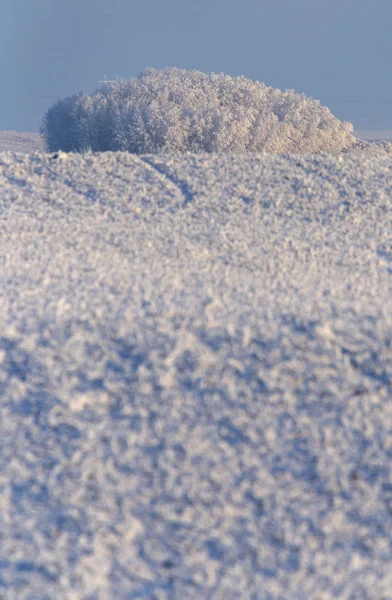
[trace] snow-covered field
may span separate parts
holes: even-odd
[[[0,152],[4,151],[8,151],[28,153],[44,150],[42,139],[38,133],[29,133],[10,131],[0,131]]]
[[[44,155],[4,153],[0,155],[0,322],[0,598],[39,600],[85,599],[269,600],[392,599],[392,157],[356,155],[315,156],[227,155],[138,156],[127,154]]]
[[[356,137],[367,140],[392,140],[392,130],[357,130],[355,133]]]

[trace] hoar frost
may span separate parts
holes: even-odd
[[[120,79],[111,86],[89,95],[83,93],[60,100],[47,110],[40,129],[48,151],[126,151],[138,154],[165,152],[223,152],[240,153],[265,151],[270,152],[297,152],[343,151],[351,148],[355,141],[352,124],[340,121],[318,101],[290,90],[282,91],[245,78],[212,73],[208,75],[198,71],[189,71],[172,68],[160,70],[149,68],[132,80]]]

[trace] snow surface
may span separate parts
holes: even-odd
[[[0,153],[0,272],[1,284],[0,311],[0,599],[243,599],[262,600],[391,599],[392,583],[392,158],[359,154],[327,156],[213,155],[135,156],[127,153],[32,155]]]
[[[44,150],[44,145],[41,136],[37,133],[31,133],[11,131],[0,131],[0,151],[8,151],[28,153]]]
[[[354,132],[356,137],[367,140],[392,140],[392,130],[357,130]]]

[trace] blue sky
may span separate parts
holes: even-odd
[[[36,130],[47,107],[57,99],[81,91],[92,92],[105,74],[110,78],[135,76],[147,66],[159,68],[167,66],[245,76],[282,89],[290,88],[319,99],[339,118],[352,121],[358,129],[392,129],[392,78],[390,74],[391,46],[392,0],[1,0],[0,37],[0,54],[2,81],[0,96],[0,129]]]

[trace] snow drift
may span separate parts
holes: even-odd
[[[0,597],[22,600],[117,598],[243,600],[390,598],[392,553],[392,410],[392,160],[386,156],[341,155],[335,156],[208,155],[138,156],[125,153],[28,155],[0,154],[0,499]]]
[[[157,70],[150,68],[134,79],[118,81],[106,89],[98,90],[93,95],[81,94],[57,101],[47,112],[43,120],[41,131],[49,151],[62,150],[68,152],[123,150],[138,154],[165,152],[229,152],[233,153],[256,152],[301,152],[340,151],[349,148],[355,140],[352,134],[353,126],[336,118],[318,101],[290,90],[284,92],[243,77],[233,78],[227,75],[172,69]]]

